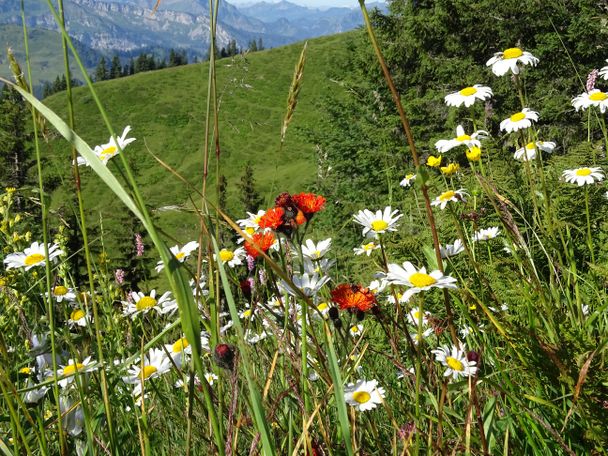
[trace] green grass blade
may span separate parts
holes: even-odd
[[[338,362],[333,343],[333,339],[330,332],[328,325],[324,322],[325,335],[330,372],[332,377],[337,410],[343,440],[344,440],[347,453],[350,456],[354,455],[351,438],[350,428],[346,404],[344,400],[344,392],[342,379]]]
[[[276,454],[268,425],[264,411],[260,394],[254,382],[251,367],[251,363],[247,351],[247,347],[244,342],[244,333],[230,286],[230,282],[228,278],[222,262],[218,260],[217,265],[219,270],[226,299],[229,307],[230,313],[237,335],[237,343],[244,367],[246,377],[257,430],[260,434],[264,451],[263,455],[272,455]],[[217,258],[219,258],[219,248],[216,239],[212,237],[213,247]]]

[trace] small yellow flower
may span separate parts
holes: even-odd
[[[11,194],[15,192],[16,190],[16,188],[12,187],[7,187],[6,189],[5,187],[5,192],[9,194]]]
[[[446,176],[450,176],[454,174],[459,171],[460,167],[457,163],[451,163],[446,166],[440,168],[441,172]]]
[[[440,155],[436,157],[431,155],[431,156],[428,157],[427,161],[427,165],[434,168],[441,166],[442,156]]]
[[[481,157],[481,149],[478,147],[474,146],[473,148],[467,149],[466,154],[467,159],[472,162],[480,161]]]

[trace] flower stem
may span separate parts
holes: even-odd
[[[585,207],[587,226],[587,235],[588,239],[587,240],[590,251],[592,263],[595,263],[594,250],[593,240],[592,236],[591,227],[590,217],[589,202],[589,193],[588,186],[585,186]]]

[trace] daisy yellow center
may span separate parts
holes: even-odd
[[[353,334],[358,334],[360,331],[358,327],[357,326],[353,326],[352,328],[351,326],[350,332]]]
[[[451,200],[456,194],[456,192],[454,191],[446,191],[439,196],[439,200],[443,202]]]
[[[183,252],[179,252],[175,255],[176,259],[181,260],[185,257],[185,253]]]
[[[520,57],[523,55],[523,51],[519,48],[509,48],[504,51],[503,56],[504,59],[511,59]]]
[[[523,112],[519,112],[510,116],[510,120],[513,122],[518,122],[522,120],[526,117],[524,113]]]
[[[410,179],[414,178],[415,176],[415,175],[411,173],[409,174],[408,174],[404,177],[409,180]]]
[[[251,236],[252,235],[255,233],[255,229],[252,227],[247,227],[245,230],[246,233]]]
[[[357,403],[362,404],[366,403],[367,402],[371,399],[371,395],[368,392],[364,391],[358,391],[354,393],[353,394],[353,398]]]
[[[529,142],[531,143],[526,144],[525,148],[529,150],[534,150],[535,148],[535,144],[533,142]]]
[[[389,224],[384,220],[376,220],[372,222],[371,223],[371,228],[376,232],[385,230],[388,228]]]
[[[446,357],[446,362],[449,367],[453,370],[458,371],[462,371],[464,370],[464,366],[462,362],[452,357]]]
[[[608,98],[608,94],[605,93],[600,91],[598,92],[596,92],[590,95],[589,98],[592,101],[603,101],[607,99]]]
[[[466,155],[468,159],[472,161],[476,161],[480,159],[481,153],[481,151],[479,147],[474,146],[466,151]]]
[[[457,141],[461,142],[471,140],[471,136],[466,134],[464,134],[457,137],[456,138]]]
[[[325,302],[321,302],[317,307],[318,310],[322,312],[328,308],[328,304]]]
[[[576,175],[579,176],[587,176],[591,174],[591,169],[587,168],[583,168],[576,170]]]
[[[461,89],[459,92],[460,95],[465,96],[471,96],[477,93],[477,89],[473,87],[468,87]]]
[[[100,154],[100,159],[102,159],[103,161],[104,158],[113,156],[117,152],[117,148],[114,146],[110,146],[105,149],[104,148]]]
[[[252,313],[252,310],[250,309],[243,311],[243,316],[244,318],[248,318],[251,317]]]
[[[413,313],[413,317],[417,320],[419,319],[421,314],[420,313],[419,311],[414,311]]]
[[[370,243],[363,245],[363,250],[368,251],[374,249],[375,245],[373,242],[370,242]]]
[[[150,296],[143,296],[136,304],[136,310],[141,311],[154,307],[157,303],[156,299],[155,299]]]
[[[438,282],[437,280],[431,276],[427,274],[419,272],[416,272],[410,276],[409,280],[411,284],[415,287],[420,288],[431,286]]]
[[[19,373],[29,375],[31,372],[31,368],[27,367],[24,367],[19,370]]]
[[[76,321],[77,321],[85,317],[85,313],[84,311],[80,309],[75,309],[77,310],[72,311],[70,317],[71,320]]]
[[[152,375],[158,370],[155,366],[151,365],[147,365],[146,367],[145,365],[141,372],[141,376],[144,380],[148,378]]]
[[[321,252],[320,250],[316,250],[315,249],[314,254],[316,257],[320,257],[321,256]]]
[[[63,296],[67,294],[69,289],[64,286],[60,285],[55,287],[54,286],[53,293],[56,296]]]
[[[175,353],[179,353],[181,352],[190,345],[186,338],[181,338],[175,342],[172,346],[172,351]]]
[[[37,264],[45,260],[45,255],[38,253],[27,255],[24,261],[25,265],[29,266]]]
[[[74,375],[75,372],[81,370],[85,367],[84,364],[80,363],[75,363],[77,364],[71,364],[67,366],[63,369],[63,375],[65,376],[69,376]]]
[[[222,262],[227,262],[231,261],[234,257],[234,253],[233,252],[229,250],[224,249],[220,251],[219,255]]]

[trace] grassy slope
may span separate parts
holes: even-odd
[[[62,58],[62,49],[59,32],[40,29],[34,29],[29,31],[28,35],[33,80],[35,86],[41,85],[43,81],[54,81],[57,76],[64,74],[64,66]],[[6,24],[0,26],[0,43],[3,49],[0,55],[0,77],[12,79],[11,73],[6,55],[6,48],[11,47],[24,72],[26,71],[23,35],[21,26]],[[71,67],[72,71],[76,72],[77,65],[72,62]],[[77,75],[76,79],[83,79]]]
[[[238,184],[247,161],[253,163],[258,190],[269,200],[279,191],[304,191],[315,181],[316,159],[314,147],[297,131],[299,127],[315,126],[317,102],[330,90],[335,90],[338,86],[330,81],[326,72],[338,54],[346,52],[346,45],[353,35],[347,33],[309,41],[303,86],[284,149],[279,154],[279,135],[294,67],[302,47],[302,43],[255,53],[243,60],[222,59],[217,66],[217,85],[221,100],[220,113],[221,171],[228,179],[228,208],[234,216],[242,216],[242,207],[238,200]],[[131,162],[136,163],[138,179],[151,208],[187,204],[190,191],[156,163],[146,148],[161,158],[199,189],[203,166],[204,112],[206,102],[208,63],[203,63],[136,75],[95,85],[118,134],[126,124],[133,126],[132,135],[138,139],[126,149]],[[107,141],[108,135],[87,88],[77,88],[75,92],[76,131],[92,145]],[[111,219],[116,210],[121,210],[108,190],[100,187],[100,183],[89,169],[83,172],[85,196],[88,206],[104,215],[104,228],[117,229]],[[194,217],[178,211],[162,211],[158,213],[162,227],[182,241],[187,241],[197,231]],[[64,142],[56,141],[53,145],[53,172],[69,178],[68,160],[57,159],[70,153]],[[58,94],[45,100],[52,109],[64,112],[65,94]],[[53,207],[58,208],[71,190],[70,185],[63,185],[53,196]],[[213,162],[210,183],[214,189]]]

